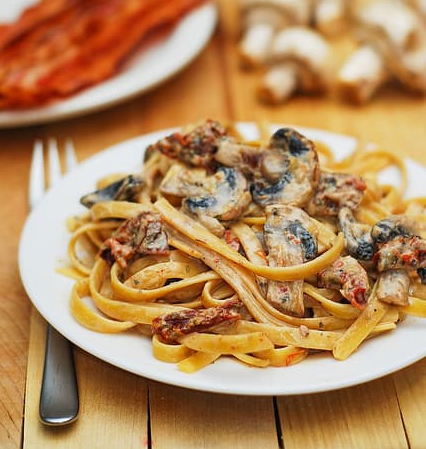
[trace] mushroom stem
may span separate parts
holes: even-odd
[[[240,43],[240,53],[242,65],[246,67],[252,67],[261,64],[264,60],[268,52],[274,33],[274,29],[270,24],[264,23],[260,23],[254,25],[247,29]]]
[[[298,78],[297,69],[293,63],[282,63],[270,69],[265,76],[259,89],[259,95],[261,99],[269,103],[277,104],[285,101],[295,92],[298,82]]]
[[[347,14],[347,0],[317,0],[314,12],[314,21],[317,29],[324,34],[331,36],[339,34],[345,28],[345,21]]]
[[[372,4],[362,10],[358,17],[358,25],[357,34],[362,41],[374,47],[382,56],[389,70],[402,84],[415,91],[426,93],[426,29],[415,11],[403,3],[388,1],[382,1]]]
[[[348,59],[339,71],[337,88],[342,97],[352,102],[361,104],[367,102],[374,94],[377,90],[389,77],[389,73],[385,66],[382,56],[371,47],[366,44],[354,52]]]
[[[241,0],[242,19],[244,32],[240,45],[240,52],[243,65],[247,67],[255,67],[263,63],[267,60],[272,39],[276,32],[292,24],[308,24],[310,13],[310,0]]]

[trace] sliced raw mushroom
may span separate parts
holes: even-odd
[[[386,65],[392,74],[404,85],[412,90],[424,93],[426,92],[426,29],[418,13],[404,3],[387,0],[372,3],[358,13],[356,32],[361,41],[373,47],[383,58]]]
[[[242,59],[243,65],[250,67],[259,65],[266,61],[274,35],[277,31],[291,25],[300,24],[307,24],[310,14],[310,7],[309,0],[241,0],[241,8],[243,27],[243,36],[240,43],[240,54]]]
[[[264,238],[268,253],[268,261],[270,266],[288,266],[300,264],[317,256],[318,250],[315,225],[307,214],[302,210],[291,206],[273,205],[266,208],[266,221],[264,227]],[[303,317],[304,312],[303,291],[303,281],[288,281],[282,282],[269,280],[267,288],[267,300],[276,308],[284,312]]]
[[[426,20],[426,0],[406,0],[406,2],[416,9]]]
[[[329,70],[330,46],[320,34],[305,27],[290,27],[278,33],[273,40],[269,61],[271,68],[264,78],[259,90],[259,94],[264,100],[275,103],[283,102],[297,91],[311,94],[322,93],[327,90],[329,82]]]
[[[361,104],[367,102],[374,94],[390,77],[389,71],[386,67],[382,55],[369,45],[363,45],[354,52],[346,61],[339,71],[337,81],[337,88],[342,98],[354,103]]]
[[[409,302],[409,297],[410,277],[406,269],[395,269],[386,271],[380,274],[376,294],[379,299],[390,304],[401,306],[406,306]]]
[[[314,7],[314,23],[316,28],[325,35],[332,36],[339,34],[343,31],[347,24],[347,20],[349,4],[349,0],[316,0]]]

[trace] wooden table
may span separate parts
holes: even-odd
[[[66,428],[45,428],[38,421],[38,398],[44,348],[45,322],[32,308],[20,282],[17,261],[17,250],[21,229],[27,214],[28,173],[33,139],[54,136],[60,140],[70,135],[74,139],[80,161],[113,144],[153,130],[187,123],[210,117],[219,119],[252,120],[264,119],[326,129],[357,136],[426,163],[426,101],[393,88],[386,90],[367,106],[359,108],[346,105],[333,98],[296,98],[283,106],[271,108],[259,105],[253,92],[260,75],[240,73],[236,51],[236,11],[231,1],[221,2],[221,21],[215,36],[201,56],[179,75],[153,92],[110,110],[54,124],[0,132],[1,225],[0,230],[0,447],[6,449],[23,446],[27,449],[72,448],[246,448],[325,449],[426,448],[426,360],[387,377],[366,384],[328,393],[288,397],[235,397],[191,391],[161,384],[130,374],[96,359],[78,348],[75,349],[81,399],[80,419]],[[344,40],[335,44],[338,58],[347,46]]]

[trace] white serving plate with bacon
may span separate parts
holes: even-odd
[[[0,128],[7,128],[49,122],[81,115],[109,107],[134,97],[150,90],[167,80],[182,69],[200,53],[213,33],[217,19],[217,13],[215,5],[211,3],[207,3],[186,14],[167,36],[135,54],[116,75],[92,87],[87,88],[71,96],[43,106],[20,109],[0,109]],[[6,23],[15,20],[24,8],[35,3],[34,0],[16,0],[12,2],[6,1],[0,3],[0,23]]]

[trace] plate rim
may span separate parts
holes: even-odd
[[[386,376],[410,365],[426,356],[426,349],[416,351],[397,366],[392,365],[388,368],[365,373],[355,381],[342,379],[339,383],[335,381],[331,384],[325,381],[316,384],[314,388],[303,388],[278,391],[274,389],[265,388],[252,391],[248,391],[243,388],[236,392],[234,388],[227,388],[225,383],[218,388],[217,386],[210,386],[198,381],[191,375],[186,375],[185,381],[171,379],[167,370],[155,373],[143,373],[139,370],[131,369],[123,364],[113,361],[100,352],[86,347],[73,336],[62,330],[60,325],[49,320],[33,299],[31,289],[24,278],[23,269],[25,255],[24,246],[25,235],[32,222],[32,217],[37,215],[38,205],[27,218],[21,234],[18,257],[19,267],[22,283],[32,303],[45,319],[54,327],[71,341],[84,350],[106,362],[142,377],[189,389],[215,393],[254,396],[269,396],[274,395],[278,396],[310,394],[335,390],[357,385]],[[136,144],[141,141],[154,140],[177,129],[176,127],[153,132],[129,139],[111,146],[81,162],[77,168],[93,165],[104,157],[105,152],[118,151],[122,147]],[[356,141],[354,137],[315,128],[308,128],[296,125],[289,125],[294,127],[303,133],[316,132],[322,134]],[[61,188],[61,184],[73,175],[73,171],[62,178],[54,189],[46,194],[40,205]],[[406,159],[410,164],[414,164],[426,172],[426,167],[410,159]],[[237,126],[254,126],[254,122],[239,122]],[[268,367],[269,370],[281,370],[285,368]],[[138,148],[141,153],[144,149]]]

